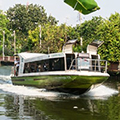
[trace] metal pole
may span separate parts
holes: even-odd
[[[13,31],[14,39],[14,60],[16,59],[16,55],[15,57],[16,53],[16,41],[15,30]]]
[[[40,44],[40,49],[41,47],[41,25],[39,25],[39,32]]]
[[[5,55],[4,52],[4,48],[5,36],[5,31],[3,31],[3,62],[4,60]]]
[[[106,60],[105,72],[106,74],[107,72],[107,62]]]
[[[79,14],[80,26],[82,23],[82,16],[80,11]]]
[[[15,31],[13,31],[14,37],[14,56],[16,53],[16,42]]]
[[[80,43],[81,47],[83,45],[83,41],[81,36],[80,38]]]
[[[79,11],[79,17],[80,25],[81,27],[82,20],[81,13]],[[82,37],[80,37],[80,44],[82,48],[82,44],[83,42]]]
[[[83,50],[82,46],[83,48],[83,40],[81,36],[80,38],[80,42],[81,48],[81,52],[84,53]],[[80,11],[79,14],[80,25],[81,27],[82,21],[82,16]]]

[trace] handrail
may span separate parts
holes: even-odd
[[[73,66],[74,68],[73,64],[76,59],[73,59],[69,68],[69,71]]]
[[[78,61],[79,58],[75,58],[77,59],[73,59],[69,68],[69,70],[73,69],[74,68],[76,70],[80,70],[80,71],[84,70],[93,71],[98,72],[96,71],[101,72],[105,72],[106,74],[107,70],[107,61],[106,60],[94,59],[89,59],[83,58],[83,59]],[[89,62],[86,64],[89,64],[85,66],[83,65],[82,67],[82,63],[83,61],[81,60],[86,60]],[[75,60],[75,65],[73,65],[73,64]],[[78,67],[78,63],[79,61],[79,65]]]

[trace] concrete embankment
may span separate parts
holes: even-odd
[[[10,65],[14,65],[14,56],[6,56],[4,57],[0,56],[0,66],[6,65],[4,66]]]
[[[0,66],[14,66],[14,62],[6,61],[0,61]]]

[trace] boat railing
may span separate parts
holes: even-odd
[[[69,68],[69,70],[74,70],[72,69],[76,70],[81,71],[85,70],[98,72],[102,72],[106,73],[107,71],[107,61],[106,60],[94,59],[79,58],[75,58],[77,59],[73,59]]]
[[[73,59],[69,68],[69,70],[73,69],[71,70],[76,70],[77,69],[77,65],[72,63],[76,63],[77,59]]]

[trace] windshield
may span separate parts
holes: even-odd
[[[89,59],[85,58],[78,58],[77,60],[78,66],[78,70],[85,69],[89,69],[90,64]]]

